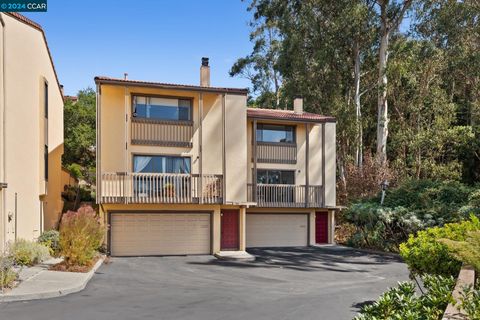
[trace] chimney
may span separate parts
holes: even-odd
[[[294,98],[294,112],[300,114],[304,113],[303,112],[303,98],[298,96]]]
[[[124,73],[124,80],[128,80],[128,73]]]
[[[64,95],[64,87],[61,83],[60,88],[60,90],[63,97]]]
[[[210,75],[209,58],[205,57],[202,57],[202,62],[200,70],[200,86],[205,87],[209,87],[210,85]]]

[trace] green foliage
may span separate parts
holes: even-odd
[[[465,215],[459,212],[460,207],[470,204],[469,199],[470,195],[474,193],[474,189],[466,185],[456,181],[409,180],[395,188],[387,191],[384,203],[385,207],[396,207],[400,206],[405,207],[417,214],[419,218],[426,221],[431,220],[429,225],[440,225],[446,222],[454,222],[464,218],[468,218],[469,214]]]
[[[49,230],[44,232],[43,232],[39,238],[37,239],[38,243],[42,244],[48,247],[50,251],[50,255],[54,256],[58,256],[60,250],[59,239],[59,232],[56,230]]]
[[[15,264],[20,265],[31,266],[39,263],[44,261],[50,257],[49,251],[48,247],[42,244],[22,239],[19,239],[11,245],[9,249],[9,253],[13,260]]]
[[[90,264],[96,253],[102,243],[104,235],[104,229],[98,216],[94,210],[88,206],[80,208],[77,212],[69,211],[64,214],[60,225],[60,254],[64,257],[66,265],[71,266],[84,266]]]
[[[69,170],[72,176],[78,179],[83,178],[82,167],[82,166],[77,163],[73,163],[66,166],[66,169]]]
[[[252,53],[237,60],[232,67],[231,74],[251,79],[253,97],[248,98],[257,106],[269,108],[291,108],[293,98],[298,95],[304,96],[306,111],[337,117],[337,154],[341,180],[345,181],[342,170],[349,162],[361,168],[357,155],[374,150],[377,138],[377,125],[379,121],[377,100],[379,91],[385,89],[388,103],[388,122],[387,157],[401,179],[407,178],[441,180],[456,180],[472,185],[480,180],[480,55],[478,48],[480,40],[480,12],[477,1],[425,0],[417,1],[340,1],[250,0],[248,9],[252,14],[250,39],[254,42]],[[379,34],[385,21],[390,25],[387,72],[388,82],[385,88],[378,85],[380,64],[379,57]],[[400,7],[409,2],[413,8],[406,15],[408,19],[407,29],[401,22]],[[386,4],[386,16],[382,20],[380,6]],[[402,28],[394,27],[396,19]],[[357,66],[361,77],[355,77]]]
[[[468,319],[473,320],[480,320],[480,290],[472,288],[471,286],[463,289],[460,300],[460,305],[462,309],[467,313]]]
[[[398,245],[407,240],[409,235],[429,227],[441,226],[449,222],[456,222],[468,218],[471,213],[480,212],[480,207],[475,207],[476,190],[459,182],[454,181],[408,180],[395,188],[387,190],[384,206],[379,205],[380,200],[378,196],[352,204],[344,213],[344,218],[347,222],[357,226],[357,230],[348,242],[352,245],[359,247],[366,247],[390,251],[398,251]]]
[[[347,221],[353,224],[357,227],[357,232],[349,239],[349,244],[358,247],[364,247],[396,252],[399,244],[407,239],[409,234],[425,228],[426,223],[418,218],[416,214],[403,207],[390,208],[386,207],[382,207],[375,203],[359,203],[353,205],[346,211],[344,216]]]
[[[9,288],[12,284],[18,277],[18,275],[13,268],[13,260],[12,258],[8,256],[0,255],[0,290],[4,288]]]
[[[94,183],[95,154],[96,132],[95,134],[96,118],[96,95],[94,89],[88,88],[78,92],[78,101],[66,100],[64,110],[64,147],[63,164],[78,178],[84,179],[90,183]]]
[[[480,230],[480,222],[477,217],[472,216],[470,221],[465,221],[458,223],[451,223],[441,227],[435,227],[424,230],[418,232],[416,236],[410,235],[408,241],[400,245],[400,254],[413,274],[429,274],[451,276],[456,276],[460,270],[461,262],[450,255],[448,246],[438,240],[443,239],[448,239],[456,241],[466,241],[469,232]]]
[[[433,276],[427,275],[422,278],[426,292],[420,296],[416,295],[415,284],[411,282],[403,282],[399,283],[398,287],[391,288],[380,296],[378,300],[372,304],[364,306],[355,320],[363,320],[404,319],[408,320],[429,319],[440,319],[448,303],[453,301],[452,294],[452,290],[455,284],[455,279],[451,277]]]
[[[465,241],[457,241],[449,239],[440,239],[439,241],[447,246],[449,251],[455,258],[463,263],[473,266],[477,272],[480,272],[480,231],[475,231],[471,232],[468,232]]]

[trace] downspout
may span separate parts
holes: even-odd
[[[128,100],[127,96],[128,92],[128,88],[125,84],[124,91],[124,107],[125,119],[125,123],[124,127],[125,131],[124,137],[125,141],[125,154],[124,158],[125,162],[125,166],[124,170],[125,174],[130,171],[129,170],[129,165],[128,144]],[[124,74],[124,79],[127,80],[127,73]]]
[[[97,83],[96,88],[96,199],[98,204],[101,204],[102,193],[101,168],[100,162],[101,158],[101,135],[100,137],[101,129],[100,123],[101,119],[100,103],[101,95],[101,85]]]
[[[202,149],[202,131],[203,109],[203,93],[199,93],[199,127],[198,132],[199,132],[198,136],[199,140],[199,165],[198,163],[199,170],[199,178],[198,185],[199,191],[198,189],[199,203],[203,204],[203,172],[202,164],[203,160]]]
[[[225,92],[222,96],[222,182],[223,204],[227,203],[226,202],[226,95]]]
[[[6,156],[5,158],[6,150],[6,102],[5,65],[6,67],[5,58],[5,41],[6,43],[5,23],[3,18],[3,14],[0,13],[0,23],[2,27],[2,36],[1,55],[2,61],[1,66],[2,70],[1,75],[1,83],[0,114],[0,123],[2,124],[2,128],[0,131],[0,141],[1,145],[0,150],[0,159],[1,163],[0,168],[0,183],[6,183]],[[7,229],[6,204],[6,198],[5,191],[2,187],[0,190],[1,207],[0,208],[0,216],[2,223],[2,231],[1,243],[0,248],[5,249]]]

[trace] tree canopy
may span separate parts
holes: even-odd
[[[311,0],[251,0],[248,9],[252,13],[251,36],[254,46],[251,54],[238,60],[232,67],[231,76],[245,76],[252,81],[251,104],[259,107],[276,108],[291,108],[293,97],[300,95],[304,97],[306,111],[337,116],[337,157],[339,180],[347,189],[345,175],[349,166],[363,171],[363,159],[369,154],[383,157],[389,167],[399,179],[407,178],[459,180],[471,184],[480,181],[480,11],[478,1],[422,0],[343,0],[333,1]]]

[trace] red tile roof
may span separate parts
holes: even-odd
[[[62,97],[63,99],[63,95],[61,87],[52,57],[48,44],[45,33],[43,29],[39,24],[20,14],[16,12],[4,12],[5,14],[10,16],[15,19],[28,25],[36,29],[41,32],[44,40],[51,63],[54,73],[59,90]]]
[[[135,80],[127,80],[119,78],[114,78],[102,76],[96,76],[94,79],[97,84],[115,84],[126,85],[124,84],[135,86],[156,87],[168,89],[189,90],[209,92],[225,93],[229,93],[245,95],[248,93],[248,90],[244,88],[235,88],[213,87],[207,87],[192,85],[177,84],[169,83],[155,82]]]
[[[271,119],[274,120],[299,121],[304,122],[336,122],[336,119],[334,117],[321,115],[307,112],[300,113],[296,113],[291,110],[270,109],[252,108],[247,108],[247,116],[250,118]]]

